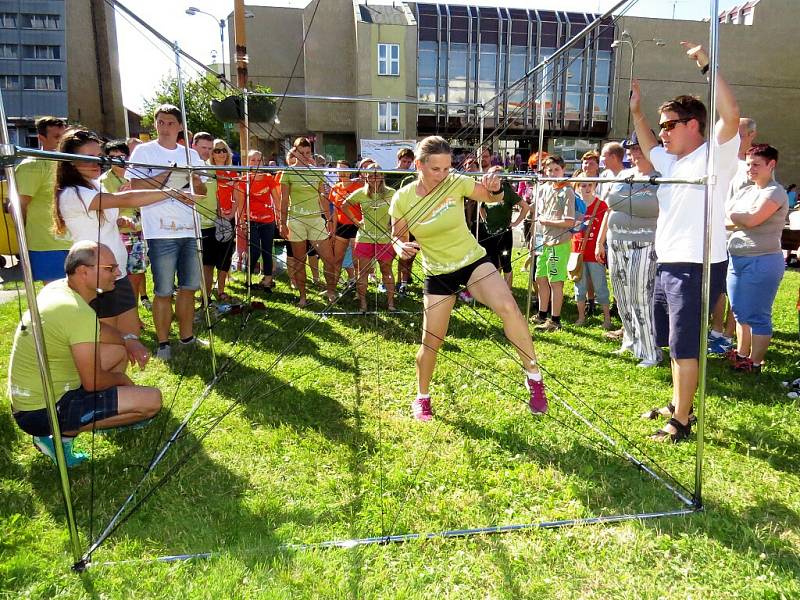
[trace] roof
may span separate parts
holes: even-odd
[[[413,25],[415,22],[413,15],[405,4],[400,0],[390,3],[384,2],[380,3],[368,0],[358,0],[358,12],[359,20],[366,23],[388,25]]]

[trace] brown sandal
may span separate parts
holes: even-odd
[[[678,443],[688,439],[691,434],[691,425],[688,423],[685,425],[673,417],[667,423],[667,425],[671,425],[675,428],[676,432],[672,433],[664,429],[660,429],[650,436],[650,439],[658,442],[664,442],[668,441],[674,443]]]
[[[674,404],[671,402],[664,407],[669,411],[669,416],[662,413],[660,407],[654,407],[644,413],[641,414],[641,418],[650,420],[654,420],[660,417],[665,417],[674,415],[675,409]],[[697,419],[692,408],[689,413],[689,426],[694,425],[697,421]]]

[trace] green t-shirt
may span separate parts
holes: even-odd
[[[321,214],[319,186],[323,183],[323,176],[318,172],[309,171],[302,169],[284,171],[280,183],[288,187],[290,196],[288,212],[288,217],[305,217],[312,216],[317,217]]]
[[[21,162],[15,170],[18,191],[20,195],[30,196],[31,200],[27,208],[26,225],[26,236],[30,250],[35,251],[68,250],[72,243],[68,233],[56,236],[53,231],[53,206],[55,195],[56,167],[56,161],[29,158]]]
[[[202,229],[210,228],[215,226],[215,219],[217,215],[218,199],[217,200],[218,183],[217,179],[211,178],[205,179],[206,190],[206,194],[201,200],[196,203],[195,207],[200,217],[200,225]]]
[[[384,192],[376,197],[372,197],[368,194],[366,185],[351,194],[346,200],[348,204],[359,204],[362,210],[364,226],[359,228],[356,238],[357,243],[389,244],[391,240],[389,209],[390,203],[395,191],[392,187],[385,187]]]
[[[115,193],[119,191],[123,184],[128,183],[124,177],[120,177],[115,174],[112,169],[109,169],[99,177],[99,182],[101,187],[101,191],[109,193]],[[141,226],[139,208],[129,207],[127,208],[119,208],[118,216],[130,218],[137,223],[136,227],[132,229],[127,227],[119,227],[120,233],[141,232]]]
[[[485,220],[486,231],[490,234],[497,234],[509,228],[512,218],[513,209],[518,203],[522,201],[520,197],[513,189],[508,181],[503,181],[502,186],[504,194],[502,202],[484,205],[486,213]]]
[[[416,195],[417,181],[413,182],[403,187],[395,193],[390,208],[390,215],[396,219],[404,219],[421,248],[423,269],[427,275],[437,275],[451,273],[472,263],[486,255],[485,249],[479,245],[467,228],[464,212],[464,199],[473,193],[476,183],[473,178],[453,173],[449,175],[433,192],[423,197]]]
[[[66,392],[81,387],[80,377],[71,352],[71,346],[78,343],[95,342],[98,338],[99,329],[95,312],[80,295],[69,287],[65,278],[46,285],[36,297],[43,326],[45,344],[56,401]],[[9,367],[8,392],[14,411],[29,411],[45,408],[44,395],[31,326],[30,314],[27,310],[15,332]],[[25,331],[20,327],[25,324]]]

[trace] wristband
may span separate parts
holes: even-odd
[[[701,73],[701,74],[706,75],[708,72],[710,67],[709,64],[706,64],[705,66],[700,69]]]
[[[122,336],[123,341],[138,340],[140,340],[138,336],[132,333],[127,333]]]

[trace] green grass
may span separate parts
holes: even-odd
[[[759,377],[734,376],[719,359],[709,359],[703,512],[683,517],[351,549],[287,549],[284,545],[393,534],[669,510],[682,506],[662,485],[638,471],[552,397],[550,417],[535,419],[527,412],[518,367],[501,337],[498,319],[479,308],[489,325],[471,309],[459,304],[433,381],[435,421],[424,426],[408,418],[421,316],[415,314],[317,319],[311,312],[294,310],[284,283],[267,300],[268,311],[254,313],[241,332],[241,316],[222,320],[215,339],[221,365],[231,356],[233,363],[149,481],[159,481],[191,456],[94,554],[94,562],[135,561],[74,574],[55,469],[15,426],[5,398],[0,423],[0,592],[33,597],[138,597],[237,598],[370,597],[413,598],[800,598],[799,402],[788,399],[779,382],[799,376],[795,302],[800,275],[789,272],[776,302],[776,336],[768,357],[770,369]],[[551,389],[640,459],[646,453],[688,488],[693,489],[695,443],[664,447],[645,440],[656,425],[638,419],[639,412],[670,399],[668,369],[638,369],[633,359],[616,358],[596,319],[592,327],[538,336],[535,343]],[[71,471],[75,510],[84,546],[102,529],[138,481],[156,449],[174,431],[211,377],[209,351],[199,350],[166,366],[154,363],[133,378],[164,390],[164,410],[148,429],[79,437],[78,447],[94,452],[94,462]],[[1,365],[6,368],[18,309],[13,302],[0,307]],[[165,555],[211,551],[214,558],[168,564],[136,561]],[[205,436],[209,426],[229,408],[231,413]],[[404,299],[400,307],[417,311],[418,302]],[[273,370],[268,368],[287,347],[286,355]],[[233,282],[233,292],[242,295],[241,281]],[[569,302],[564,320],[575,319]],[[319,295],[312,308],[323,308]]]

